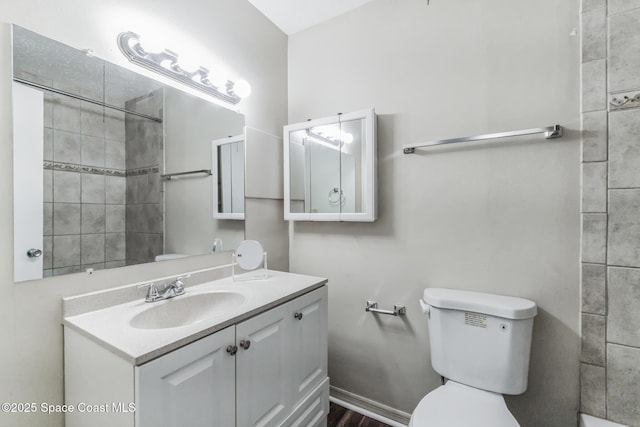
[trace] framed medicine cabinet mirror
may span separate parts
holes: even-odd
[[[212,174],[214,178],[213,191],[213,218],[220,219],[244,220],[245,186],[244,180],[245,172],[245,136],[244,134],[212,141]]]
[[[341,221],[372,222],[376,220],[376,171],[377,167],[376,144],[376,113],[372,108],[284,126],[284,220],[305,221]]]

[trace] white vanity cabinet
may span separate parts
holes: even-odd
[[[67,347],[67,333],[65,329],[65,351],[69,353],[68,359],[79,366],[64,366],[70,380],[65,384],[74,390],[67,390],[67,404],[73,404],[68,397],[75,397],[87,401],[98,397],[102,401],[126,402],[128,396],[133,396],[136,408],[135,414],[67,414],[67,427],[82,426],[182,427],[325,426],[329,409],[328,405],[329,381],[327,377],[327,286],[322,287],[198,340],[139,366],[124,366],[122,360],[112,354],[115,373],[101,376],[105,384],[97,384],[87,365],[93,364],[86,347],[99,347],[99,345],[71,331],[69,343],[72,347]],[[75,339],[85,339],[80,346]],[[94,371],[104,367],[93,365]],[[83,354],[73,354],[76,349]]]
[[[235,359],[226,352],[226,347],[235,342],[235,332],[232,326],[154,360],[135,369],[136,426],[146,427],[159,426],[235,426],[235,378],[234,373]]]

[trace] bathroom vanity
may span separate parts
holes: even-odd
[[[64,300],[65,402],[75,411],[66,413],[66,426],[134,426],[138,427],[187,426],[324,426],[328,412],[329,381],[327,375],[327,279],[270,271],[268,280],[237,282],[227,278],[188,287],[185,295],[154,303],[145,303],[142,290],[136,300],[92,310],[82,309],[102,297],[99,292]],[[123,290],[132,293],[130,286]],[[101,298],[116,299],[111,295]]]

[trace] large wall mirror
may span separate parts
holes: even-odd
[[[150,262],[163,255],[174,254],[178,256],[205,254],[215,250],[235,248],[244,237],[244,221],[219,219],[213,216],[213,190],[211,141],[243,133],[244,117],[238,113],[168,86],[15,25],[13,29],[14,115],[14,194],[16,281]],[[199,170],[205,172],[163,179],[162,175]]]

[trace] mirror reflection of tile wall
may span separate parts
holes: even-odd
[[[45,92],[44,167],[44,277],[82,271],[88,268],[101,269],[152,261],[155,255],[162,253],[163,235],[162,190],[159,179],[162,158],[163,136],[162,123],[134,116],[66,96]],[[161,118],[163,109],[163,90],[157,90],[144,97],[139,97],[127,102],[128,109]],[[67,83],[57,83],[23,72],[21,78],[74,93],[87,92]]]

